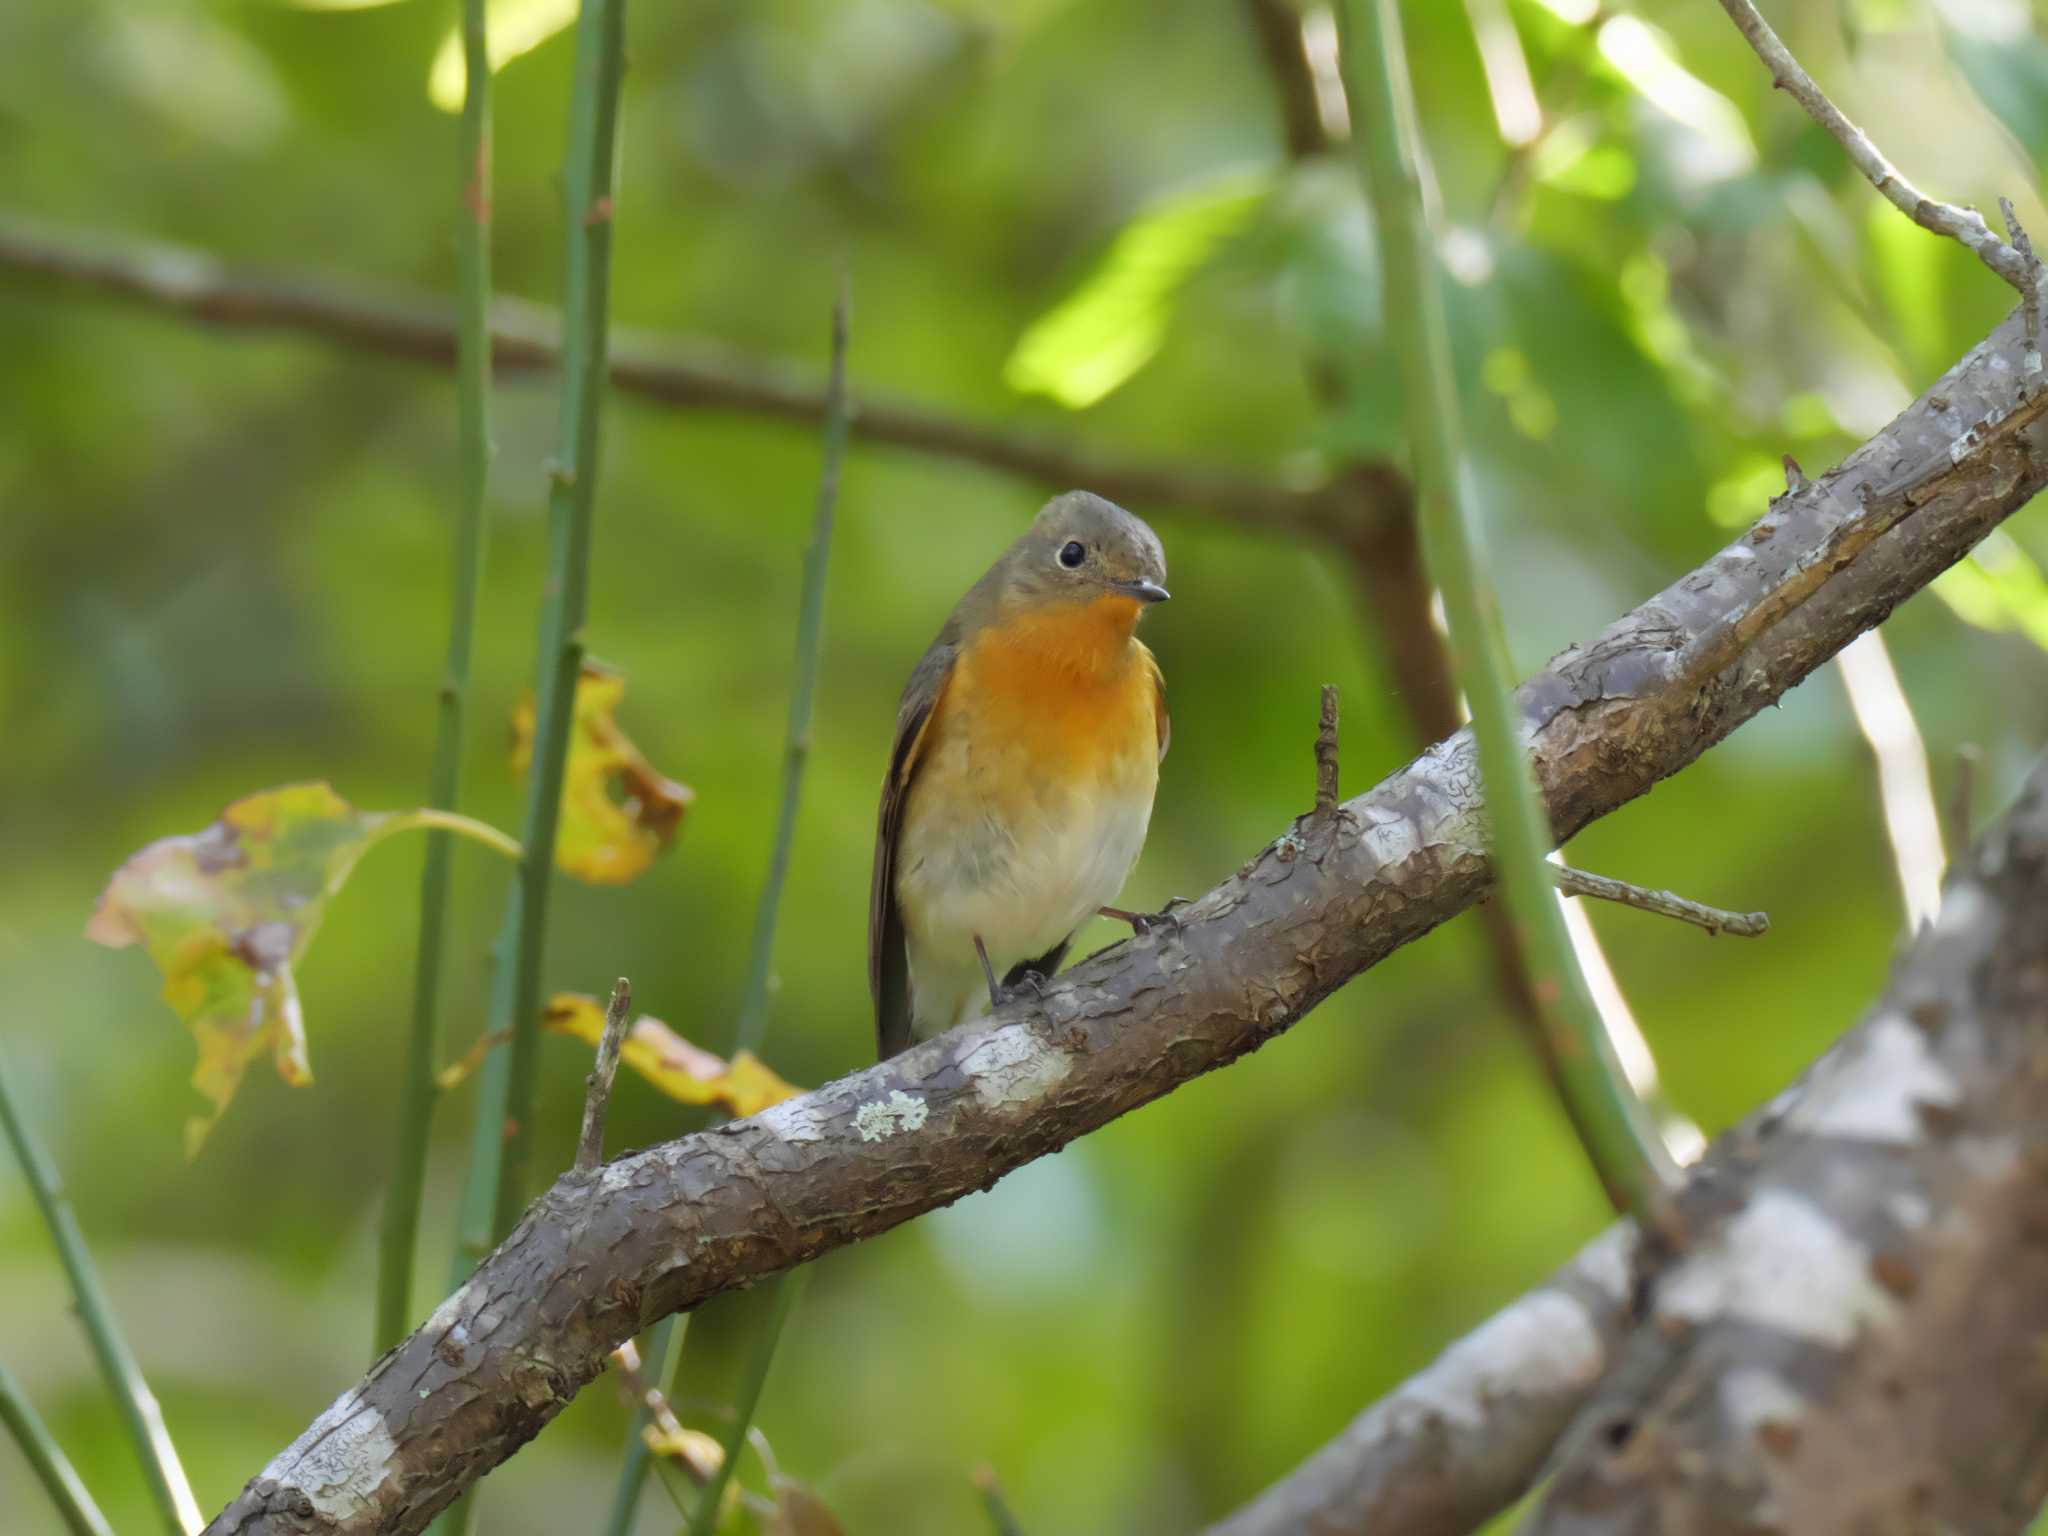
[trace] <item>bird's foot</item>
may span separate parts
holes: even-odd
[[[977,934],[974,939],[975,948],[983,969],[992,1011],[1010,1003],[1027,1000],[1036,1001],[1042,998],[1048,980],[1043,974],[1024,965],[1015,966],[1001,982],[997,980],[982,938]]]
[[[1024,967],[1013,969],[1003,981],[994,985],[990,993],[992,1008],[1000,1008],[1014,1002],[1027,1001],[1034,1002],[1042,1000],[1049,979],[1038,971]]]
[[[1191,902],[1184,898],[1174,897],[1157,913],[1143,913],[1105,906],[1098,909],[1100,915],[1129,924],[1136,936],[1143,937],[1162,929],[1170,929],[1176,937],[1182,932],[1183,921],[1176,908],[1190,906]]]

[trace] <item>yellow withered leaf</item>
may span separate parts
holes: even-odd
[[[673,839],[695,796],[692,789],[659,773],[618,725],[615,714],[627,688],[623,673],[586,660],[576,690],[555,850],[555,863],[563,872],[591,884],[626,884],[641,874]],[[530,767],[536,718],[531,697],[518,704],[513,717],[513,767],[522,775]]]
[[[193,1034],[199,1051],[192,1084],[213,1105],[211,1113],[188,1120],[184,1141],[188,1157],[195,1155],[234,1095],[249,1062],[268,1051],[286,1083],[307,1084],[312,1076],[294,970],[317,930],[327,904],[367,849],[393,833],[424,825],[464,832],[518,858],[517,843],[485,825],[435,810],[377,813],[357,810],[324,782],[308,782],[259,792],[232,803],[201,833],[158,839],[129,858],[110,878],[85,929],[86,936],[111,948],[141,944],[164,977],[163,996]]]
[[[686,1104],[723,1106],[735,1119],[748,1117],[804,1091],[786,1082],[750,1052],[742,1050],[730,1062],[688,1041],[659,1019],[644,1014],[627,1029],[620,1060],[672,1099]],[[563,993],[551,998],[543,1018],[546,1029],[573,1037],[595,1048],[603,1032],[604,1009],[589,995]]]

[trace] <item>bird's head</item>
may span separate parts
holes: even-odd
[[[1105,499],[1084,491],[1069,491],[1048,502],[1025,533],[1004,556],[1000,601],[1007,610],[1102,601],[1130,604],[1133,618],[1143,607],[1167,599],[1165,557],[1159,539],[1142,520]]]

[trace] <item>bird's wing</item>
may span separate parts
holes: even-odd
[[[1150,649],[1139,643],[1138,647],[1155,686],[1156,694],[1155,720],[1159,761],[1163,762],[1171,743],[1171,722],[1166,699],[1166,690],[1162,671]]]
[[[895,858],[905,798],[918,766],[929,725],[950,680],[959,650],[958,620],[950,620],[913,671],[902,696],[878,813],[868,932],[870,984],[875,1010],[879,1059],[886,1059],[908,1048],[913,1039],[906,942],[894,887]]]

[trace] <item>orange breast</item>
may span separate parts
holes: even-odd
[[[1023,747],[1046,768],[1113,780],[1157,762],[1157,685],[1148,654],[1131,636],[1141,606],[1134,600],[1111,595],[1085,604],[1063,604],[984,626],[963,651],[945,701],[946,713],[969,711],[971,719],[943,722],[973,738]]]

